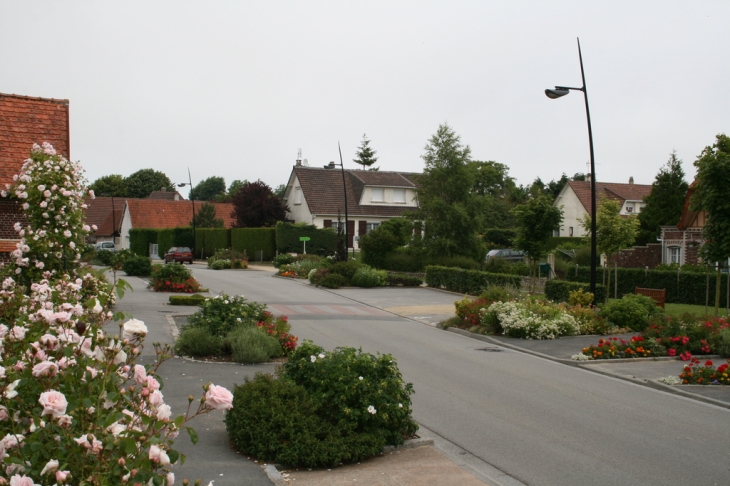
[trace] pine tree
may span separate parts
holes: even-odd
[[[364,171],[367,167],[369,170],[376,171],[380,168],[373,168],[372,165],[379,159],[375,157],[376,151],[372,150],[369,145],[371,140],[368,140],[365,133],[361,145],[356,153],[357,158],[352,161],[363,166]]]
[[[198,228],[224,228],[224,220],[216,217],[216,209],[214,205],[206,202],[205,201],[200,208],[194,218],[194,225]],[[191,221],[190,225],[193,225],[193,221]]]

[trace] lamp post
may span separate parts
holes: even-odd
[[[112,207],[112,218],[113,231],[112,235],[113,239],[113,243],[114,243],[116,247],[116,238],[120,236],[120,233],[118,229],[118,225],[116,223],[115,206],[113,193],[107,193],[101,195],[111,197]]]
[[[546,96],[551,99],[556,99],[569,94],[570,90],[582,91],[584,95],[586,114],[587,118],[590,155],[591,213],[591,251],[590,274],[590,291],[594,296],[594,303],[595,305],[596,285],[596,264],[597,250],[596,227],[596,210],[595,165],[592,132],[587,91],[579,39],[578,40],[579,59],[583,86],[580,88],[560,86],[555,86],[555,89],[545,89]]]
[[[188,167],[189,183],[178,183],[177,186],[179,187],[190,186],[190,194],[192,205],[192,219],[191,221],[193,233],[192,252],[193,256],[193,260],[195,259],[196,241],[195,211],[194,199],[194,195],[190,172]]]
[[[345,211],[345,255],[347,260],[349,251],[348,248],[349,239],[348,220],[347,196],[346,183],[344,169],[343,161],[341,151],[341,147],[338,141],[338,147],[340,158],[340,164],[335,164],[333,161],[332,164],[336,166],[338,165],[341,167],[343,184],[344,201]]]

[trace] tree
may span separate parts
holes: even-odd
[[[103,176],[99,178],[90,185],[89,189],[94,191],[95,195],[100,196],[127,197],[127,189],[124,176],[117,174],[110,174],[112,175]]]
[[[190,222],[191,226],[193,225],[198,228],[224,228],[224,223],[223,219],[216,218],[216,208],[212,203],[204,202],[197,213],[194,217],[194,220]]]
[[[636,245],[645,245],[650,242],[655,242],[660,234],[660,227],[664,225],[677,225],[681,216],[688,185],[684,179],[685,175],[681,165],[682,161],[677,158],[676,151],[673,151],[665,166],[661,167],[657,174],[649,195],[644,199],[646,205],[638,215],[640,223],[639,231],[636,241]]]
[[[630,247],[635,240],[639,226],[638,217],[634,214],[625,217],[620,214],[621,205],[618,201],[605,198],[601,198],[598,204],[596,215],[596,245],[599,254],[604,254],[607,260],[622,249]],[[586,213],[580,222],[586,232],[586,238],[590,239],[591,227],[591,215]],[[610,272],[608,273],[607,287],[610,288]]]
[[[503,197],[507,195],[512,187],[515,185],[514,178],[508,176],[508,168],[506,165],[492,161],[471,161],[468,166],[474,173],[474,193],[478,195],[485,196]]]
[[[715,143],[711,146],[706,147],[694,163],[697,170],[695,191],[692,197],[691,206],[693,210],[705,212],[706,220],[703,230],[703,235],[705,242],[702,248],[702,255],[706,262],[718,262],[717,269],[715,303],[715,316],[719,312],[721,270],[730,257],[730,197],[728,197],[728,187],[730,187],[730,138],[724,134],[717,134]]]
[[[380,168],[373,168],[372,165],[379,159],[375,157],[376,151],[372,150],[369,146],[370,142],[367,138],[366,134],[363,134],[363,139],[361,145],[356,153],[357,158],[353,159],[354,162],[363,166],[364,171],[366,167],[373,171],[376,171]]]
[[[274,189],[274,193],[281,199],[283,200],[287,187],[287,184],[280,184]]]
[[[472,192],[475,181],[474,171],[469,168],[470,159],[470,148],[461,144],[459,136],[447,125],[443,123],[425,146],[423,158],[425,165],[424,173],[419,176],[417,192],[420,207],[409,216],[425,224],[424,246],[432,255],[445,256],[467,256],[479,261],[483,260],[485,255],[485,247],[479,235],[482,228],[483,199]]]
[[[225,195],[226,191],[226,185],[223,177],[211,176],[198,183],[189,193],[189,198],[201,201],[213,201],[220,197]]]
[[[527,203],[518,206],[512,211],[517,221],[517,230],[513,243],[516,248],[525,252],[531,261],[531,273],[534,277],[535,269],[535,263],[546,254],[548,242],[554,230],[558,228],[563,219],[563,212],[561,208],[554,205],[553,200],[549,195],[545,194],[530,199]]]
[[[269,186],[260,180],[253,182],[246,182],[231,199],[234,206],[234,210],[232,215],[236,220],[236,227],[272,227],[279,221],[284,221],[286,217],[286,213],[289,209],[282,203],[281,199],[274,194]]]
[[[127,187],[127,197],[134,198],[148,198],[153,191],[165,189],[169,191],[176,191],[171,181],[164,173],[150,169],[142,169],[125,178],[125,183]]]

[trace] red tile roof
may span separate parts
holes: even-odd
[[[293,168],[298,180],[305,200],[311,213],[322,215],[335,215],[339,213],[344,216],[345,212],[342,170],[338,169],[329,169],[299,166]],[[347,194],[347,209],[348,215],[394,217],[400,216],[406,211],[416,209],[412,207],[396,206],[361,206],[359,202],[365,185],[388,187],[416,187],[412,180],[415,174],[395,172],[373,171],[345,170],[345,179]]]
[[[31,148],[34,143],[41,144],[45,142],[51,143],[59,154],[70,157],[69,118],[69,100],[48,99],[0,93],[0,188],[4,189],[6,184],[11,184],[13,176],[19,173],[24,162],[29,156]]]
[[[650,194],[652,185],[617,183],[604,183],[596,181],[596,198],[599,203],[602,197],[618,201],[622,203],[628,200],[632,200],[641,201]],[[591,190],[589,181],[568,181],[570,187],[574,192],[587,212],[591,214]]]
[[[85,223],[90,226],[97,225],[97,231],[93,233],[99,236],[111,236],[115,227],[114,222],[118,230],[120,222],[123,213],[125,198],[97,197],[95,199],[87,198],[85,201],[87,207],[85,211]],[[115,222],[112,221],[114,215]]]
[[[169,228],[189,226],[192,219],[192,201],[176,201],[141,199],[125,199],[130,216],[133,228]],[[235,220],[231,215],[233,211],[233,203],[212,203],[216,209],[216,217],[224,221],[224,227],[229,228],[233,227]],[[202,203],[195,204],[196,213],[198,212]]]

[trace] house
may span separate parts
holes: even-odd
[[[554,205],[563,208],[564,218],[558,233],[553,236],[578,237],[584,237],[587,233],[581,224],[583,217],[591,212],[591,181],[569,181],[563,188],[556,198]],[[629,178],[629,183],[605,183],[596,181],[596,199],[599,204],[602,197],[618,201],[621,205],[620,215],[638,214],[646,204],[643,199],[651,193],[651,185],[634,184],[633,178]]]
[[[13,181],[13,176],[19,174],[24,162],[29,156],[33,144],[47,142],[53,145],[58,154],[70,159],[69,100],[42,98],[0,93],[0,189],[5,190]],[[13,227],[17,221],[24,225],[26,221],[17,200],[6,196],[0,196],[0,260],[8,258],[8,254],[15,249],[19,238]]]
[[[332,162],[323,168],[308,167],[298,159],[290,176],[284,196],[284,203],[288,206],[287,219],[296,223],[303,222],[321,228],[337,228],[339,218],[344,226],[345,218],[345,193],[347,201],[348,233],[348,248],[358,248],[358,237],[378,227],[385,220],[401,216],[406,212],[418,208],[415,179],[419,174],[400,172],[352,170],[344,170],[344,189],[343,185],[343,171]]]
[[[173,200],[177,201],[180,200],[184,200],[184,198],[179,192],[175,191],[169,191],[165,188],[160,189],[162,190],[157,191],[153,191],[148,198],[155,200]]]
[[[696,189],[697,180],[689,186],[679,224],[675,226],[662,226],[660,240],[662,247],[662,263],[670,264],[675,263],[682,265],[687,264],[697,265],[700,261],[699,250],[704,242],[703,231],[706,220],[706,215],[704,211],[694,211],[690,209],[691,198]]]

